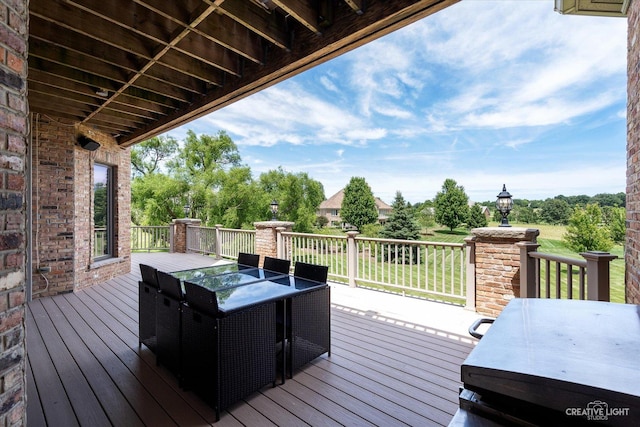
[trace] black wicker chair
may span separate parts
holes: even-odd
[[[279,273],[285,274],[289,274],[290,268],[290,260],[276,258],[265,256],[264,260],[263,269]]]
[[[208,312],[200,310],[202,301],[210,301],[213,297],[197,298],[198,302],[195,307],[190,303],[185,304],[183,308],[182,360],[183,364],[183,384],[185,388],[194,392],[215,409],[217,420],[220,416],[220,412],[232,404],[271,383],[275,385],[276,376],[275,337],[275,302],[263,304],[223,317],[217,317]],[[186,293],[188,299],[189,292],[194,290],[188,287]],[[216,294],[205,289],[206,293]]]
[[[254,254],[239,252],[237,261],[239,265],[253,267],[257,268],[259,264],[259,256],[258,254]]]
[[[157,271],[159,289],[160,291],[157,298],[157,311],[156,315],[157,335],[156,357],[157,363],[164,366],[176,375],[180,381],[181,377],[181,324],[182,304],[184,300],[181,284],[179,279],[165,272]]]
[[[295,263],[294,272],[294,276],[318,282],[325,283],[327,282],[328,274],[328,267],[320,265],[305,263],[299,261]]]
[[[157,272],[156,268],[144,264],[140,264],[140,268],[142,279],[139,283],[139,348],[143,344],[152,351],[156,352],[156,304],[159,287],[157,277]]]

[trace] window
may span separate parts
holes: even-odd
[[[114,230],[113,187],[113,168],[109,166],[95,163],[94,166],[93,209],[94,215],[93,219],[94,231],[94,260],[109,258],[113,256]]]

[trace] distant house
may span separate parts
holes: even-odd
[[[319,216],[323,216],[327,218],[329,226],[339,226],[343,228],[349,228],[349,224],[343,222],[340,216],[340,211],[344,197],[344,188],[337,193],[321,203],[316,214]],[[375,197],[375,201],[378,212],[378,222],[383,225],[387,220],[393,209],[393,208],[384,202],[379,198]]]

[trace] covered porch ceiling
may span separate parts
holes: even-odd
[[[449,6],[460,0],[266,0],[30,0],[28,98],[31,112],[79,122],[111,135],[123,146],[129,146],[216,110]],[[246,114],[261,114],[258,110]]]

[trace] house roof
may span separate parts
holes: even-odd
[[[562,14],[588,15],[597,16],[605,16],[622,17],[627,16],[627,11],[631,0],[555,0],[555,10]]]
[[[132,145],[198,118],[454,4],[459,0],[245,0],[73,0],[29,0],[28,101],[31,112],[71,120],[112,135],[122,147]]]
[[[342,204],[344,197],[344,189],[342,189],[329,198],[325,200],[319,205],[319,209],[341,209]],[[378,210],[392,210],[393,208],[376,196],[375,201]]]

